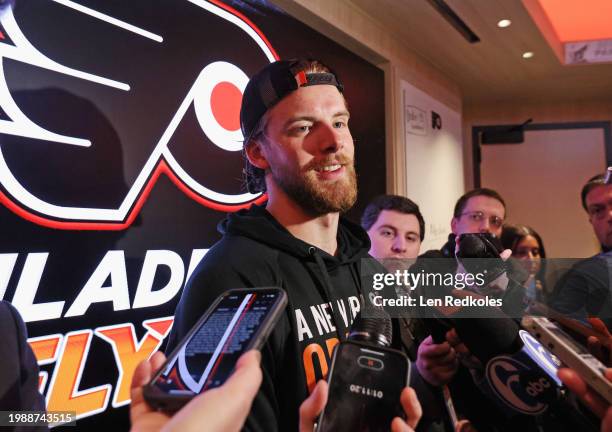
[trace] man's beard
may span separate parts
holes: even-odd
[[[304,170],[305,174],[274,170],[272,172],[272,177],[278,186],[301,207],[308,213],[317,216],[338,212],[343,213],[349,210],[357,200],[357,181],[353,161],[340,161],[346,171],[346,176],[333,182],[317,181],[314,167],[307,166]],[[324,165],[319,162],[319,166]]]

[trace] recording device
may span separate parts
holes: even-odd
[[[277,288],[232,289],[218,297],[197,323],[169,356],[167,361],[144,388],[143,393],[147,402],[154,408],[170,412],[177,411],[198,394],[222,385],[232,373],[239,357],[245,352],[252,349],[260,349],[283,312],[287,303],[287,296],[284,290]]]
[[[578,343],[558,326],[554,323],[545,317],[525,316],[522,321],[522,326],[560,359],[562,363],[574,370],[591,387],[612,405],[612,384],[604,375],[606,369],[605,365],[592,355],[585,347]]]
[[[319,419],[317,432],[347,431],[389,432],[394,417],[406,418],[400,402],[401,391],[408,385],[410,372],[408,359],[404,353],[390,348],[392,334],[391,319],[382,309],[372,309],[367,318],[360,315],[356,318],[349,333],[348,340],[340,343],[336,346],[328,379],[329,385],[329,395],[328,402]]]
[[[610,351],[607,345],[609,341],[609,336],[596,330],[595,328],[588,326],[577,320],[566,317],[555,310],[540,302],[532,301],[529,305],[529,314],[547,317],[561,326],[564,331],[573,339],[583,345],[587,345],[589,337],[595,337],[601,344],[601,352],[603,359],[598,359],[607,366],[606,362],[610,359]]]

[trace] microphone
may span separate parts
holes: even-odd
[[[484,366],[484,380],[477,384],[483,393],[491,399],[510,417],[518,414],[531,415],[539,415],[545,412],[560,399],[561,382],[555,374],[561,363],[552,355],[533,337],[527,332],[520,329],[516,322],[494,307],[480,313],[487,317],[477,318],[459,318],[467,313],[464,309],[451,318],[458,336],[468,349]],[[471,317],[477,311],[471,310]]]
[[[392,334],[392,323],[390,317],[382,308],[372,307],[367,307],[368,317],[364,317],[363,313],[359,313],[355,319],[349,331],[348,340],[354,341],[385,348],[391,346]]]
[[[503,247],[499,239],[495,235],[488,233],[470,233],[468,234],[461,234],[459,237],[457,257],[467,271],[473,274],[484,274],[486,285],[508,270],[506,264],[500,257]]]

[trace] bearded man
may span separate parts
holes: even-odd
[[[360,308],[361,284],[361,258],[368,258],[370,242],[364,229],[339,216],[354,204],[357,194],[353,141],[348,125],[350,115],[337,76],[318,61],[275,61],[252,77],[245,90],[240,114],[247,165],[245,170],[248,189],[253,193],[267,191],[268,200],[264,207],[255,206],[228,216],[219,226],[224,237],[211,248],[186,286],[178,307],[168,350],[174,348],[218,295],[231,288],[278,286],[288,293],[289,306],[262,349],[263,383],[245,426],[246,430],[267,431],[289,431],[298,429],[300,405],[329,370],[334,345],[346,338],[347,331]],[[398,418],[394,420],[394,430],[408,430],[408,425]]]

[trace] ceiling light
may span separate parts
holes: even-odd
[[[511,25],[511,21],[507,19],[501,19],[497,24],[498,27],[503,28],[509,27]]]
[[[528,52],[524,52],[522,55],[523,58],[526,59],[532,58],[534,55],[534,53],[529,51]]]

